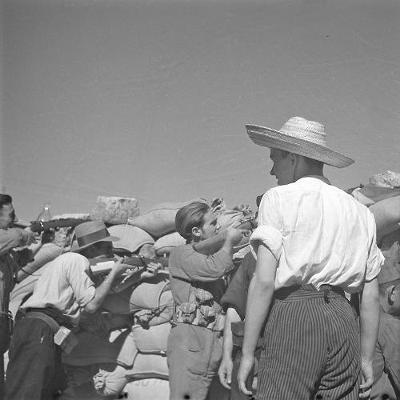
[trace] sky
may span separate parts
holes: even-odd
[[[45,202],[50,202],[52,214],[90,212],[98,195],[135,197],[142,212],[160,203],[222,196],[230,207],[243,202],[254,206],[256,196],[277,183],[270,174],[269,150],[254,145],[245,134],[244,123],[251,123],[279,129],[288,118],[298,115],[325,124],[328,146],[355,159],[355,164],[345,169],[326,168],[326,174],[334,184],[345,189],[366,182],[371,175],[388,170],[400,171],[400,49],[400,2],[396,0],[240,0],[2,0],[0,14],[2,18],[0,39],[1,153],[0,183],[3,191],[12,195],[19,218],[34,220]]]

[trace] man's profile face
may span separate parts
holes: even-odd
[[[202,240],[215,236],[218,232],[219,227],[218,224],[216,215],[213,212],[209,211],[204,215],[203,220],[204,222],[202,227],[200,228],[201,234],[201,240]]]
[[[0,210],[0,229],[6,229],[12,226],[15,220],[16,220],[15,211],[13,206],[10,202],[10,204],[4,204]]]
[[[271,149],[270,154],[270,158],[273,162],[273,166],[270,172],[270,174],[276,177],[278,185],[285,185],[293,182],[294,174],[294,167],[290,155],[287,153],[277,149]]]

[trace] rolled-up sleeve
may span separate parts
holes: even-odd
[[[250,243],[256,256],[259,245],[262,244],[268,248],[277,260],[279,260],[281,254],[283,242],[282,229],[282,225],[279,207],[279,199],[277,193],[271,190],[265,193],[260,204],[258,218],[258,227],[255,229],[250,238]]]

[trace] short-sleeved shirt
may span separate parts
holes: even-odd
[[[275,289],[302,284],[311,284],[318,288],[324,284],[340,287],[350,293],[359,291],[364,282],[374,279],[380,271],[384,258],[376,244],[376,227],[373,215],[367,208],[345,192],[315,177],[304,177],[293,183],[272,188],[264,194],[259,209],[258,226],[250,238],[254,253],[262,242],[272,253],[278,261],[275,284]]]
[[[244,320],[245,316],[248,292],[250,282],[254,274],[256,265],[256,260],[253,253],[249,252],[243,259],[238,269],[235,273],[226,291],[221,300],[221,304],[224,309],[230,308],[234,308],[242,320]]]
[[[73,324],[77,324],[81,311],[95,296],[95,285],[86,273],[89,267],[89,260],[80,254],[71,252],[63,254],[59,256],[48,264],[46,269],[36,283],[32,296],[20,307],[25,309],[30,308],[44,308],[49,307],[56,308],[69,318]]]

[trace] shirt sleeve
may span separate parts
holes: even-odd
[[[279,206],[279,198],[276,191],[271,190],[264,194],[260,204],[258,216],[258,227],[253,232],[250,238],[250,243],[256,256],[259,245],[262,244],[268,248],[277,260],[279,260],[282,249],[283,238],[282,235],[282,224]]]
[[[93,281],[89,277],[86,271],[89,267],[89,261],[82,256],[76,255],[69,265],[68,272],[68,280],[70,284],[74,294],[76,301],[80,307],[84,307],[94,298],[95,294],[95,287]]]
[[[7,229],[0,229],[0,256],[6,253],[12,248],[20,246],[25,243],[26,240],[22,229],[16,228],[11,228]]]
[[[385,259],[381,251],[377,246],[376,241],[376,226],[374,218],[371,212],[370,218],[372,227],[372,238],[371,242],[367,261],[366,272],[366,278],[365,276],[366,281],[370,281],[374,279],[378,275],[385,260]]]
[[[181,269],[186,276],[180,276],[189,280],[206,282],[209,281],[214,281],[222,277],[233,269],[232,255],[224,249],[219,250],[217,253],[207,256],[195,251],[192,246],[185,245],[180,248],[176,248],[172,255],[170,262],[172,269],[177,271]],[[173,268],[178,264],[180,268]]]

